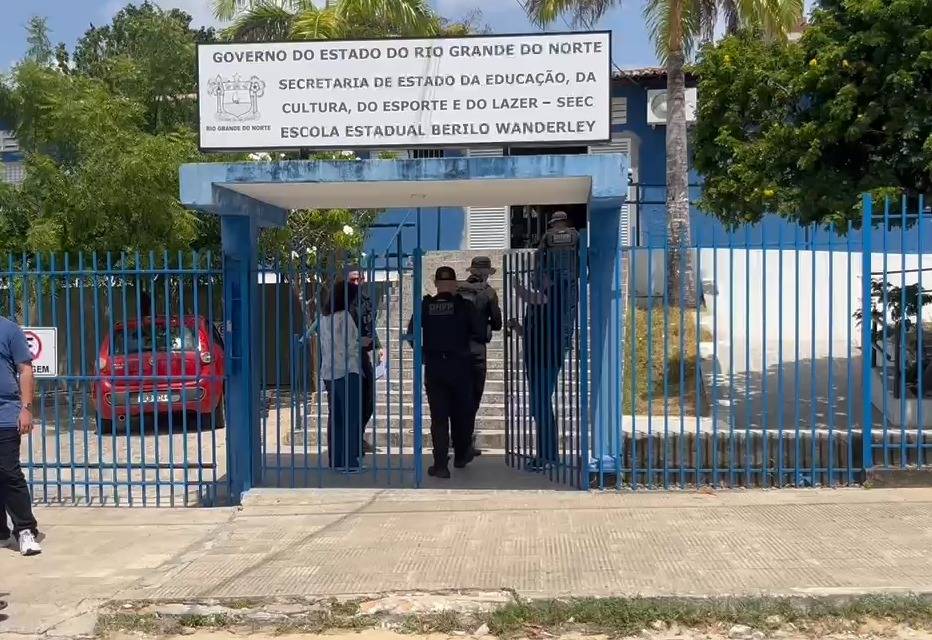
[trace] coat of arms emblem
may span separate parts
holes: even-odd
[[[260,115],[258,108],[258,99],[264,95],[266,83],[254,75],[248,79],[243,79],[238,75],[234,75],[232,79],[226,79],[219,75],[208,82],[208,94],[216,97],[216,115],[218,120],[227,121],[247,121],[259,119]]]

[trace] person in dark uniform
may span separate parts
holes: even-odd
[[[579,238],[577,230],[570,225],[567,214],[563,211],[556,211],[550,218],[548,225],[548,229],[543,236],[539,249],[542,254],[553,250],[576,250],[578,246]]]
[[[474,406],[473,428],[470,439],[474,455],[481,455],[481,451],[476,447],[475,418],[480,408],[486,382],[487,364],[487,345],[492,339],[493,332],[500,331],[503,325],[502,314],[497,293],[487,280],[496,272],[489,257],[485,256],[478,256],[472,259],[467,280],[459,285],[457,292],[463,297],[473,303],[484,329],[480,339],[473,340],[471,344],[471,365]]]
[[[429,475],[439,478],[451,478],[448,465],[451,431],[454,451],[454,467],[463,469],[472,459],[470,436],[474,417],[472,383],[470,364],[470,342],[485,334],[473,304],[456,293],[458,285],[455,270],[443,265],[435,273],[436,296],[424,296],[422,303],[422,341],[425,369],[425,386],[430,410],[434,463],[428,470]],[[413,317],[408,323],[408,335],[413,338]]]
[[[553,403],[566,357],[572,348],[573,333],[575,329],[576,303],[575,283],[568,278],[571,268],[563,263],[576,254],[570,251],[559,251],[546,269],[542,265],[536,269],[536,290],[521,283],[514,283],[516,298],[526,304],[523,321],[511,323],[511,328],[520,330],[520,336],[524,343],[522,350],[525,373],[528,383],[528,394],[530,413],[536,425],[536,451],[534,459],[527,465],[529,469],[542,470],[559,462],[558,429]]]

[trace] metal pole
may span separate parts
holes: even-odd
[[[872,416],[873,412],[872,393],[872,330],[871,316],[872,294],[871,265],[872,225],[873,221],[872,198],[870,194],[865,193],[862,197],[862,302],[861,334],[862,348],[862,430],[863,464],[865,473],[873,467]]]

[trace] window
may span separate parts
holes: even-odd
[[[150,352],[174,352],[194,350],[198,350],[199,345],[195,332],[191,327],[174,325],[167,327],[162,324],[157,324],[153,327],[150,322],[145,322],[142,326],[116,330],[111,345],[111,352],[115,355],[129,355]]]
[[[412,159],[429,159],[444,158],[444,149],[415,149],[409,151],[409,157]]]

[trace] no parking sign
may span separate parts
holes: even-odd
[[[53,327],[23,327],[23,331],[26,337],[27,343],[33,358],[33,370],[35,376],[44,378],[57,377],[58,373],[57,328]]]

